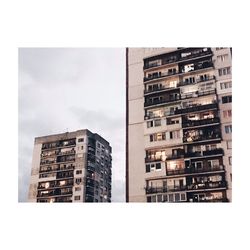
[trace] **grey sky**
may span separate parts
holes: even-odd
[[[19,48],[19,181],[19,202],[27,201],[34,137],[86,128],[99,134],[109,141],[113,149],[112,201],[125,201],[125,49],[121,48]]]

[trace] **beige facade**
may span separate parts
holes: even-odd
[[[197,201],[231,201],[232,180],[231,161],[231,60],[231,48],[128,48],[127,53],[127,150],[126,177],[127,181],[126,198],[128,202]]]

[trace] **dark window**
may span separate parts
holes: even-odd
[[[150,135],[150,142],[154,141],[153,140],[153,135]]]
[[[84,138],[80,138],[79,137],[78,142],[84,142]]]
[[[146,173],[150,172],[150,164],[146,164]]]
[[[156,163],[156,169],[161,169],[161,163]]]
[[[232,96],[231,95],[229,96],[223,96],[222,99],[222,103],[231,103],[232,101]]]
[[[78,170],[77,169],[76,174],[82,174],[82,170]]]

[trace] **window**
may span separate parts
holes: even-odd
[[[84,138],[80,138],[79,137],[78,142],[84,142]]]
[[[81,150],[85,149],[83,148],[85,147],[81,146]]]
[[[223,105],[225,103],[231,103],[232,101],[232,95],[228,95],[230,96],[224,96],[222,97],[222,101]]]
[[[232,133],[232,125],[226,125],[225,128],[225,133],[228,134]]]
[[[151,134],[150,137],[150,142],[155,141],[159,141],[166,140],[166,136],[164,132],[163,133]]]
[[[162,202],[162,195],[157,195],[157,202]]]
[[[146,164],[146,173],[150,172],[150,164]]]
[[[75,195],[74,200],[80,200],[80,196],[76,196]]]
[[[177,131],[171,131],[170,134],[170,139],[176,139],[180,138],[180,131],[179,130]]]
[[[161,163],[154,163],[150,164],[146,164],[146,173],[153,172],[153,171],[157,171],[161,170]]]
[[[156,196],[154,195],[155,196],[151,196],[151,202],[156,202]]]
[[[201,170],[203,167],[203,162],[201,161],[197,161],[199,162],[192,162],[192,167],[198,170]]]
[[[227,89],[232,87],[232,82],[231,81],[229,82],[224,82],[220,83],[220,88],[223,89]]]
[[[224,110],[223,113],[223,117],[226,118],[232,117],[232,110]]]
[[[156,163],[156,164],[155,167],[156,165],[156,170],[161,170],[161,163]]]
[[[181,201],[180,200],[180,193],[175,193],[175,202]]]
[[[75,181],[76,184],[80,184],[82,181],[82,179],[80,178],[76,178]]]
[[[208,160],[208,167],[212,169],[213,168],[219,167],[219,160],[217,159],[213,160]]]
[[[220,50],[225,48],[224,47],[216,47],[216,50]]]
[[[147,128],[153,127],[153,121],[148,121],[147,124]]]
[[[229,158],[228,156],[229,164],[230,165],[232,165],[232,156],[230,156]]]
[[[81,187],[75,187],[75,191],[81,191]]]
[[[232,141],[227,141],[227,149],[232,149]]]
[[[79,175],[77,174],[82,174],[82,170],[76,170],[76,174]]]
[[[155,120],[155,126],[161,126],[161,121],[162,120],[159,119]]]
[[[228,54],[224,54],[224,55],[217,56],[217,59],[222,62],[226,61],[228,58]]]
[[[229,67],[225,67],[227,68],[222,68],[218,70],[219,74],[219,76],[221,76],[231,74],[231,68]]]

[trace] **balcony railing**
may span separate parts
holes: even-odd
[[[217,155],[223,155],[224,153],[222,148],[218,148],[216,149],[203,151],[197,152],[188,152],[184,154],[184,158],[200,157],[208,156]]]
[[[207,110],[212,109],[217,109],[218,107],[217,103],[210,103],[212,104],[198,105],[184,108],[175,110],[174,114],[180,114],[192,112]]]
[[[215,76],[210,76],[208,77],[207,77],[203,79],[197,79],[194,81],[193,82],[189,81],[183,81],[178,83],[177,85],[178,87],[194,84],[204,82],[215,80]]]
[[[52,149],[60,147],[65,147],[74,146],[76,145],[76,141],[77,140],[74,139],[70,140],[65,143],[65,141],[61,141],[60,143],[60,141],[53,143],[46,143],[42,145],[42,150]]]
[[[172,72],[168,72],[162,73],[160,71],[160,74],[156,74],[149,77],[144,77],[144,82],[147,82],[148,81],[157,79],[169,76],[172,76],[180,73],[182,72],[178,72],[177,70]]]
[[[203,199],[201,199],[197,201],[192,201],[195,202],[229,202],[228,198],[212,198],[206,197]]]
[[[198,183],[194,183],[187,186],[188,191],[189,190],[206,189],[222,188],[226,188],[227,186],[227,185],[226,181],[219,181],[217,182],[212,182]]]
[[[188,174],[199,173],[211,172],[222,171],[224,170],[224,166],[222,165],[218,165],[216,166],[208,167],[204,167],[200,169],[194,168],[186,168],[175,170],[167,170],[167,176],[178,175]]]
[[[167,192],[167,187],[146,187],[146,194],[161,193]]]
[[[206,125],[219,123],[220,121],[219,117],[214,117],[216,118],[212,118],[197,120],[188,120],[183,122],[182,125],[183,128],[198,126],[201,126]]]
[[[210,50],[202,52],[201,53],[193,54],[190,55],[182,58],[179,56],[175,58],[165,59],[164,60],[162,63],[152,63],[144,65],[143,69],[145,70],[147,69],[156,67],[173,63],[175,63],[186,60],[194,59],[204,56],[208,55],[212,55],[212,51]]]
[[[166,100],[162,99],[164,100],[156,100],[151,102],[147,101],[144,103],[144,107],[146,107],[154,105],[162,104],[172,102],[179,101],[180,99],[179,95],[178,97],[174,98],[170,98]]]
[[[197,98],[198,97],[214,94],[216,94],[216,90],[214,89],[210,90],[204,91],[197,91],[189,93],[183,94],[181,94],[181,99],[195,98],[195,97]]]
[[[221,134],[219,133],[214,133],[216,134],[208,135],[201,135],[197,136],[190,138],[192,137],[185,137],[184,135],[183,139],[183,143],[191,143],[195,142],[208,140],[219,139],[221,138]]]
[[[169,87],[167,86],[162,85],[162,86],[155,87],[151,89],[148,89],[144,90],[144,94],[145,94],[161,91],[168,90],[172,90],[178,88],[178,86]]]

